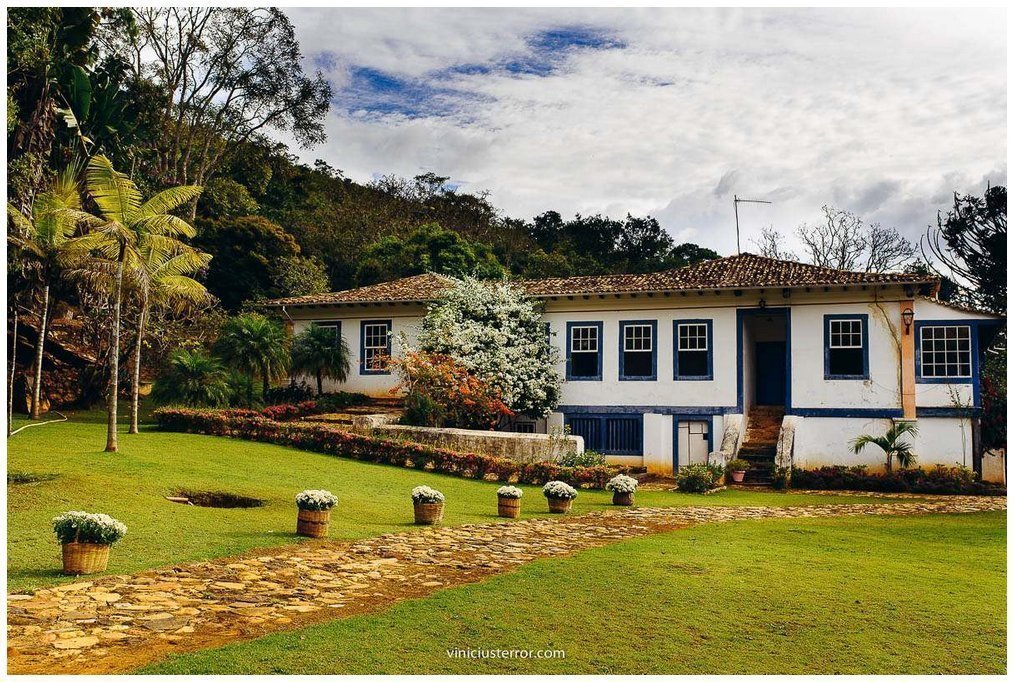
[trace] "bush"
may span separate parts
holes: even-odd
[[[411,495],[414,503],[419,504],[435,504],[444,502],[445,496],[439,491],[427,486],[417,486],[412,491]]]
[[[566,500],[577,498],[578,494],[573,487],[562,481],[555,480],[546,483],[543,488],[543,493],[546,498]]]
[[[58,540],[62,544],[77,542],[110,545],[122,538],[128,532],[125,524],[105,514],[94,514],[81,511],[69,511],[61,514],[53,519],[53,528]]]
[[[965,467],[947,467],[939,465],[929,469],[914,468],[897,470],[889,473],[869,473],[864,466],[830,466],[813,469],[791,468],[790,486],[795,489],[836,490],[852,490],[882,492],[901,492],[935,494],[968,494],[1001,495],[1006,493],[1001,485],[980,481],[973,471]]]
[[[603,466],[607,463],[604,454],[591,450],[586,450],[582,453],[578,453],[573,450],[569,450],[560,454],[556,459],[557,463],[563,466],[581,466],[585,467],[596,466]]]
[[[292,383],[286,386],[270,388],[265,392],[264,399],[265,404],[269,406],[283,404],[295,404],[313,399],[314,391],[304,382]]]
[[[632,477],[622,474],[620,474],[609,480],[606,486],[607,490],[617,493],[635,493],[638,486],[637,480]]]
[[[369,402],[369,396],[363,393],[339,391],[332,393],[326,393],[314,399],[322,413],[334,412],[344,408],[364,405]]]
[[[327,511],[334,507],[338,502],[338,498],[328,491],[324,490],[304,490],[296,495],[295,500],[298,508],[302,510],[315,511]]]
[[[746,460],[737,458],[730,461],[726,466],[726,470],[733,472],[744,472],[750,469],[751,463]]]
[[[676,476],[676,485],[681,492],[696,493],[703,493],[714,489],[719,476],[716,472],[725,473],[720,465],[692,464],[678,468]]]
[[[564,467],[552,462],[521,462],[511,459],[473,453],[463,453],[400,440],[380,438],[355,434],[336,427],[315,423],[273,421],[252,410],[210,410],[179,408],[160,408],[152,414],[162,430],[234,437],[260,442],[265,442],[369,462],[404,466],[474,479],[541,485],[547,481],[560,480],[574,486],[603,489],[609,479],[619,473],[630,473],[630,467]]]
[[[302,402],[296,405],[286,404],[274,405],[264,408],[260,413],[263,417],[276,421],[290,421],[314,414],[320,413],[319,405],[313,400]]]

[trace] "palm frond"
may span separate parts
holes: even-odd
[[[193,238],[197,233],[195,228],[182,218],[171,214],[158,214],[142,217],[135,221],[134,227],[138,232],[148,234],[156,234],[178,238],[182,237]]]
[[[115,170],[110,160],[102,154],[91,158],[86,173],[86,184],[88,192],[106,217],[124,224],[131,224],[137,217],[142,201],[141,193],[127,176]]]
[[[199,186],[190,185],[171,188],[162,191],[153,196],[140,207],[139,216],[143,218],[156,215],[164,215],[188,203],[200,195],[203,188]]]

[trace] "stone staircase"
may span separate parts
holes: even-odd
[[[743,485],[768,486],[772,484],[772,471],[775,461],[776,449],[784,413],[784,406],[754,406],[749,410],[747,429],[736,457],[749,461],[752,467],[745,473]]]

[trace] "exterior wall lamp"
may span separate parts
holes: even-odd
[[[766,300],[762,297],[758,302],[758,307],[762,310],[764,310],[767,306]]]
[[[907,335],[910,333],[914,318],[914,312],[911,307],[906,307],[902,313],[902,319],[905,326],[905,334]]]

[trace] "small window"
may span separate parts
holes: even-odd
[[[825,316],[825,379],[869,379],[868,363],[867,328],[868,315],[840,317]]]
[[[656,376],[656,347],[655,342],[657,323],[653,321],[645,322],[620,322],[621,347],[620,352],[620,367],[619,376],[621,380],[654,380]]]
[[[602,375],[601,352],[601,343],[602,327],[601,323],[568,323],[568,370],[567,379],[572,380],[600,380]]]
[[[643,455],[643,422],[641,415],[576,415],[566,418],[571,435],[582,436],[586,450],[592,450],[611,455]]]
[[[972,373],[971,335],[969,326],[961,325],[952,326],[924,326],[920,330],[921,378],[970,378]]]
[[[536,424],[534,421],[526,420],[520,420],[515,423],[514,428],[514,433],[531,434],[536,433]]]
[[[361,353],[362,367],[361,371],[365,374],[385,374],[389,373],[386,360],[390,355],[390,343],[391,321],[363,321],[362,326]]]
[[[712,376],[711,324],[709,320],[679,322],[675,323],[676,348],[675,363],[675,379],[680,380],[710,380]]]

